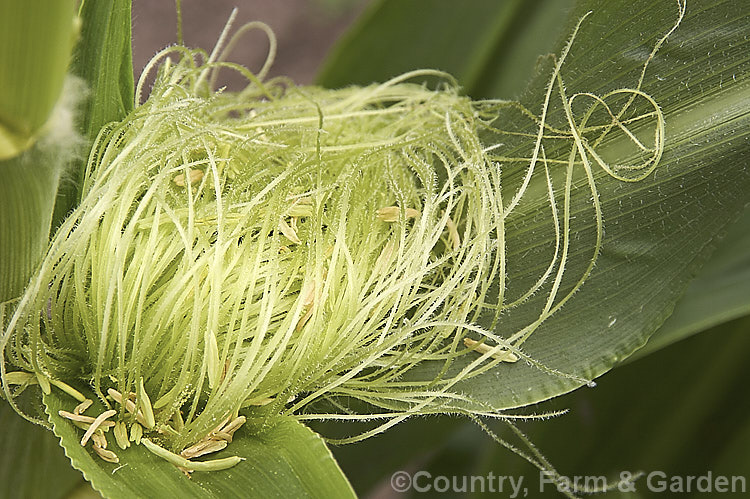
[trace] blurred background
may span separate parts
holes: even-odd
[[[322,60],[335,41],[364,9],[371,0],[288,0],[280,1],[258,0],[183,0],[182,7],[184,40],[188,47],[201,48],[209,51],[213,48],[233,9],[239,9],[234,26],[238,27],[247,22],[262,21],[269,25],[275,33],[278,41],[277,55],[270,76],[286,75],[299,84],[308,84],[312,83]],[[164,48],[177,42],[177,18],[174,0],[133,0],[133,58],[136,79],[153,54]],[[254,72],[258,71],[265,61],[269,48],[266,36],[262,31],[256,30],[247,34],[232,53],[231,60],[244,65]],[[224,72],[229,86],[240,84],[242,80],[232,78],[229,72]]]

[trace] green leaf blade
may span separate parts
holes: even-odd
[[[651,177],[630,187],[600,175],[600,196],[603,201],[606,233],[603,250],[594,273],[573,300],[527,342],[528,352],[539,361],[564,371],[594,378],[638,349],[671,313],[672,308],[717,244],[716,240],[748,201],[748,174],[745,159],[750,147],[748,104],[750,100],[750,83],[746,77],[734,74],[738,65],[749,65],[746,54],[741,62],[731,57],[712,62],[712,71],[697,72],[697,68],[706,61],[717,38],[710,33],[719,30],[726,43],[748,46],[741,32],[747,21],[734,15],[727,24],[722,10],[732,8],[731,2],[716,2],[708,20],[697,4],[648,69],[643,87],[660,103],[665,113],[667,142],[662,161]],[[593,8],[591,25],[604,24],[603,18],[631,19],[631,24],[621,22],[625,32],[597,45],[594,31],[584,32],[573,46],[568,93],[590,89],[598,93],[623,86],[618,77],[629,72],[612,69],[609,60],[597,65],[597,57],[604,58],[613,45],[619,47],[619,67],[635,70],[641,62],[629,54],[648,52],[649,43],[628,41],[628,32],[645,19],[668,20],[671,4],[634,5],[631,10],[617,11],[613,2],[606,5],[613,10],[595,18],[597,6],[584,1],[578,12]],[[552,380],[538,395],[547,398],[568,383]],[[523,390],[523,381],[505,391],[509,399]],[[690,92],[684,82],[691,82],[702,91]],[[522,404],[533,402],[536,397],[516,397]],[[485,394],[494,403],[503,398]],[[682,47],[691,39],[689,52]]]
[[[482,68],[482,61],[493,48],[493,40],[511,21],[523,2],[514,0],[509,2],[485,1],[473,2],[472,8],[467,10],[463,4],[444,0],[431,3],[428,8],[423,2],[409,0],[405,1],[380,1],[372,5],[350,32],[336,47],[329,57],[318,77],[318,83],[331,88],[355,83],[364,84],[381,81],[408,71],[425,67],[447,71],[458,77],[476,75]],[[420,67],[412,65],[415,59],[420,61]],[[455,21],[463,17],[462,23]],[[429,25],[429,30],[421,29]]]
[[[104,124],[123,119],[134,107],[134,80],[132,62],[131,33],[131,2],[127,0],[82,1],[79,14],[82,22],[81,37],[74,51],[71,72],[82,79],[88,87],[88,97],[82,106],[79,121],[79,131],[90,145]],[[61,185],[56,204],[53,227],[57,226],[78,202],[86,166],[86,156],[71,167],[65,182]]]
[[[597,167],[594,176],[603,211],[605,234],[603,246],[592,275],[566,305],[547,320],[524,345],[524,351],[541,364],[562,372],[591,379],[602,374],[643,346],[669,315],[728,227],[749,201],[750,177],[745,159],[750,151],[750,57],[750,47],[743,31],[749,20],[737,2],[688,3],[687,17],[650,63],[641,88],[657,101],[666,119],[666,145],[659,167],[645,180],[630,185],[610,177]],[[612,90],[635,87],[654,43],[670,29],[678,16],[677,2],[580,2],[569,23],[575,23],[591,9],[561,70],[567,97],[579,91],[602,95]],[[537,278],[545,270],[555,237],[545,213],[544,182],[537,173],[528,190],[538,198],[528,202],[506,226],[509,245],[508,292],[512,294]],[[481,376],[457,385],[461,392],[494,409],[518,407],[559,395],[579,386],[580,382],[519,364],[498,366]],[[584,273],[593,245],[593,221],[583,175],[576,173],[571,216],[579,221],[573,238],[582,241],[565,270],[571,279]],[[542,302],[538,296],[501,317],[497,332],[507,337],[533,320]],[[545,64],[522,100],[533,113],[538,113],[550,75],[550,63]],[[632,163],[636,156],[625,148],[623,139],[604,141],[598,152],[610,162]],[[500,119],[503,129],[535,134],[535,123],[509,112]],[[525,167],[503,165],[508,200],[525,175]],[[564,109],[558,104],[548,113],[548,124],[565,127]],[[545,146],[549,158],[565,160],[568,145]],[[413,372],[414,378],[430,379],[440,368],[422,365]],[[508,156],[528,156],[528,146],[516,143],[504,152]],[[558,193],[562,186],[559,171],[552,173]],[[563,288],[572,289],[572,281],[563,281]],[[455,370],[467,363],[457,362]]]
[[[563,475],[606,476],[617,480],[623,471],[663,472],[668,477],[686,480],[688,475],[700,476],[712,472],[713,476],[745,476],[750,462],[747,451],[750,416],[748,404],[738,396],[749,373],[747,358],[750,347],[747,331],[750,323],[746,318],[725,324],[609,373],[595,390],[580,390],[540,406],[538,410],[570,409],[569,413],[541,424],[532,422],[524,425],[536,445]],[[479,476],[502,465],[505,474],[524,475],[533,485],[537,483],[538,471],[519,460],[508,463],[506,452],[495,452],[482,468],[469,471]],[[641,497],[664,497],[664,492],[650,491],[643,477],[635,486]],[[550,486],[546,497],[559,497]],[[603,497],[623,497],[615,491]]]
[[[131,36],[131,2],[124,0],[109,0],[105,1],[84,1],[81,6],[82,31],[81,39],[73,55],[72,72],[85,80],[90,87],[93,96],[84,107],[83,130],[89,139],[93,139],[104,124],[121,119],[133,109],[134,87],[132,61]]]
[[[63,498],[81,479],[80,474],[73,470],[53,435],[40,426],[35,425],[22,419],[8,404],[0,400],[0,445],[4,451],[0,454],[0,498],[21,497],[36,497],[50,499]]]
[[[573,4],[573,0],[479,1],[464,3],[440,0],[432,2],[427,6],[417,0],[382,0],[374,3],[329,54],[317,78],[318,83],[329,88],[383,81],[411,70],[427,68],[443,70],[457,78],[467,94],[477,97],[510,97],[519,95],[533,75],[537,57],[551,51],[564,31],[561,20]]]
[[[741,218],[731,226],[727,235],[695,280],[691,282],[686,292],[677,304],[674,312],[651,338],[645,346],[630,357],[628,361],[643,357],[685,338],[721,324],[750,314],[750,269],[750,209],[746,208]]]
[[[120,458],[119,464],[108,463],[95,456],[91,450],[80,446],[82,431],[57,414],[59,410],[70,410],[75,403],[68,395],[54,390],[44,398],[48,414],[54,430],[74,467],[80,470],[96,490],[106,497],[118,498],[135,497],[314,497],[348,498],[354,497],[351,487],[320,437],[294,419],[282,417],[251,428],[249,424],[239,430],[228,448],[210,457],[217,459],[236,455],[246,459],[229,470],[209,472],[194,472],[190,479],[174,466],[154,455],[141,445],[133,445],[125,451],[119,449],[110,435],[109,446]],[[98,403],[88,410],[91,414],[104,408]]]

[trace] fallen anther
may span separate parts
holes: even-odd
[[[75,414],[67,411],[61,410],[57,412],[61,416],[72,421],[77,422],[84,423],[89,425],[93,424],[96,419],[92,417],[79,414]],[[104,421],[99,425],[104,428],[107,427],[113,427],[115,423],[111,421]]]
[[[187,184],[194,184],[198,182],[203,178],[204,174],[203,170],[195,169],[188,169],[187,177],[183,172],[179,174],[173,178],[173,182],[178,186],[183,187]]]
[[[11,385],[38,384],[38,381],[35,374],[23,371],[16,371],[12,372],[5,373],[4,383],[5,382]]]
[[[99,457],[108,462],[115,463],[115,464],[119,463],[119,459],[117,455],[113,452],[109,450],[101,448],[97,445],[93,445],[93,448]]]
[[[73,414],[82,414],[92,405],[93,401],[90,399],[85,399],[84,401],[77,405],[74,409]]]
[[[147,428],[153,428],[155,425],[155,419],[151,402],[145,390],[143,379],[142,376],[139,381],[137,397],[138,403],[142,412]]]
[[[401,211],[399,207],[395,206],[390,206],[388,207],[381,208],[376,211],[377,218],[383,221],[388,222],[394,222],[398,221]],[[411,208],[406,208],[404,212],[404,216],[406,219],[419,217],[421,215],[419,211],[415,209]]]
[[[88,440],[105,420],[115,415],[117,411],[113,409],[101,413],[91,424],[91,425],[84,435],[81,441],[81,445],[85,446]]]
[[[91,440],[93,441],[95,446],[98,446],[103,449],[106,449],[108,445],[107,440],[103,433],[100,429],[96,431],[91,435]]]
[[[190,458],[195,456],[199,452],[208,444],[208,440],[204,439],[193,445],[183,450],[180,455],[186,458]]]
[[[294,228],[289,225],[283,218],[281,218],[278,225],[279,230],[287,239],[293,243],[297,244],[301,244],[302,242],[298,236]]]
[[[207,440],[200,448],[190,452],[183,451],[181,455],[186,458],[194,458],[202,456],[208,454],[220,451],[227,447],[228,443],[226,440]]]
[[[130,445],[130,441],[128,439],[128,434],[127,429],[125,423],[120,421],[116,423],[113,431],[117,445],[123,450],[127,449]]]
[[[485,354],[496,349],[497,348],[468,338],[464,338],[464,343],[467,348],[473,349],[478,353]],[[518,361],[518,356],[506,349],[500,349],[491,354],[491,357],[503,361],[512,363]]]
[[[233,438],[232,434],[227,432],[221,431],[217,431],[219,432],[214,432],[211,434],[211,438],[215,440],[224,440],[228,442],[229,443],[231,443]]]
[[[238,429],[246,422],[246,416],[238,416],[221,429],[220,431],[231,435]]]
[[[449,216],[446,221],[446,228],[448,229],[449,237],[451,242],[452,250],[457,251],[460,247],[461,243],[459,234],[455,223]]]
[[[130,431],[129,440],[136,443],[136,444],[140,444],[143,433],[143,429],[141,425],[136,422],[131,427]]]
[[[44,375],[38,372],[34,372],[37,379],[37,382],[45,395],[49,395],[51,392],[50,380]]]
[[[63,391],[75,399],[79,402],[84,402],[87,398],[77,390],[66,383],[62,382],[62,381],[50,379],[49,382],[51,385],[55,386]]]

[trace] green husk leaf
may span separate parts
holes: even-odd
[[[134,84],[131,42],[131,0],[86,0],[80,4],[81,33],[79,41],[75,48],[71,65],[71,72],[82,79],[88,87],[88,96],[81,107],[78,123],[79,133],[91,143],[105,123],[121,120],[134,108]],[[70,167],[58,195],[53,226],[57,226],[79,201],[86,164],[85,156]]]
[[[104,124],[121,119],[134,108],[134,90],[131,41],[131,2],[127,0],[112,0],[96,1],[88,0],[81,3],[80,14],[82,24],[80,40],[74,52],[71,69],[74,74],[80,77],[89,85],[91,97],[84,106],[82,111],[81,130],[92,141]]]
[[[12,158],[32,146],[49,117],[61,93],[71,50],[77,34],[76,19],[74,13],[74,2],[70,0],[42,0],[31,3],[6,1],[0,4],[0,160]]]
[[[60,173],[60,167],[51,155],[34,148],[10,160],[0,162],[0,176],[4,179],[0,184],[0,195],[4,205],[0,213],[0,302],[12,299],[19,295],[25,287],[31,274],[47,248],[54,197],[56,191]]]
[[[290,418],[277,418],[254,426],[249,423],[237,431],[227,449],[207,457],[218,460],[235,454],[246,459],[228,470],[208,472],[194,472],[190,479],[174,466],[149,452],[143,445],[132,445],[124,451],[115,445],[114,437],[108,434],[109,446],[118,456],[119,464],[105,462],[94,455],[90,444],[85,448],[79,445],[83,431],[58,414],[59,409],[71,411],[77,402],[57,389],[45,397],[46,409],[54,431],[74,467],[82,471],[85,477],[99,493],[108,498],[157,497],[353,497],[351,488],[321,438],[303,425]],[[86,414],[97,414],[105,409],[96,401]]]

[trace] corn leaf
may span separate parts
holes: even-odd
[[[579,292],[539,328],[523,347],[530,357],[550,368],[592,380],[640,348],[665,320],[729,226],[750,199],[750,177],[747,166],[750,95],[750,47],[744,31],[750,19],[739,0],[688,2],[684,20],[650,63],[641,88],[656,100],[665,114],[667,143],[659,166],[652,175],[639,183],[625,184],[598,170],[594,175],[603,212],[605,235],[601,253],[591,274]],[[565,37],[588,11],[560,72],[568,96],[579,91],[602,95],[611,90],[634,87],[652,46],[670,29],[679,12],[676,0],[599,2],[579,1],[561,30]],[[519,363],[500,366],[460,386],[464,393],[495,409],[526,405],[569,391],[581,383]],[[549,248],[555,246],[555,233],[544,228],[544,201],[519,207],[523,214],[510,221],[505,231],[510,245],[506,294],[515,295],[549,264]],[[388,9],[400,3],[385,1],[345,39],[348,45],[401,33],[396,43],[407,48],[423,38],[436,39],[444,26],[456,23],[456,12],[436,6],[423,22],[413,22],[411,33],[401,29]],[[348,73],[354,80],[387,78],[397,60],[400,67],[440,66],[412,50],[388,51],[389,66],[381,70],[371,57],[347,58],[343,48],[328,63],[321,79],[324,84],[343,85]],[[508,336],[534,319],[535,305],[544,304],[540,295],[502,316],[496,332]],[[538,66],[539,71],[521,100],[534,114],[539,114],[553,65],[548,61]],[[615,164],[634,159],[620,140],[603,144],[602,154]],[[590,219],[590,191],[573,192],[572,216],[580,220]],[[510,113],[500,120],[502,128],[533,134],[536,128]],[[505,163],[505,186],[510,194],[521,184],[525,172]],[[485,60],[482,81],[492,81],[491,74],[511,70],[490,59]],[[466,44],[466,53],[494,53],[492,48],[476,45],[496,39],[475,39]],[[571,229],[572,240],[591,241],[591,223]],[[503,84],[483,84],[477,95],[503,97]],[[581,255],[565,269],[571,275],[583,275],[587,259]],[[548,110],[548,122],[561,124],[564,111],[559,103]],[[543,199],[545,185],[540,173],[531,182],[529,189]],[[565,161],[564,148],[546,150],[547,157]],[[510,144],[505,156],[524,155],[523,147]],[[484,14],[463,5],[462,19]],[[698,325],[711,310],[706,304],[700,317],[688,321]],[[426,379],[439,368],[422,367]],[[478,71],[458,72],[461,79]],[[448,56],[445,69],[456,68]],[[469,93],[473,87],[473,78],[467,78]],[[705,300],[704,286],[696,300]],[[562,41],[553,52],[561,54]]]
[[[109,122],[120,120],[133,109],[134,101],[131,35],[131,2],[127,0],[108,0],[104,1],[83,1],[80,10],[82,24],[81,39],[73,55],[72,72],[85,80],[89,86],[92,97],[84,107],[82,129],[88,138],[93,140],[103,125]]]
[[[149,452],[143,445],[134,445],[125,450],[119,449],[110,433],[108,449],[113,450],[119,457],[119,464],[105,462],[93,453],[90,443],[86,449],[79,444],[84,432],[57,413],[61,410],[71,411],[77,402],[65,394],[55,389],[43,398],[53,429],[74,468],[80,470],[96,491],[107,497],[118,498],[141,497],[312,497],[346,498],[354,496],[349,484],[321,438],[302,424],[290,418],[279,418],[251,428],[249,423],[238,430],[227,449],[207,457],[216,459],[237,455],[243,457],[244,461],[227,470],[208,472],[194,472],[189,479],[173,465]],[[101,413],[105,408],[96,401],[86,414]]]
[[[35,497],[49,499],[63,498],[81,480],[80,474],[71,468],[69,462],[52,434],[41,427],[28,422],[19,417],[8,404],[0,401],[0,445],[4,451],[0,455],[0,498],[21,497]]]
[[[533,74],[535,62],[539,56],[552,50],[557,39],[562,33],[561,13],[570,10],[573,0],[476,0],[469,4],[447,0],[431,1],[428,7],[421,0],[380,0],[373,3],[330,53],[318,76],[318,83],[329,88],[384,81],[391,77],[416,69],[431,68],[448,72],[458,79],[469,95],[484,96],[490,88],[494,97],[519,95]]]
[[[74,51],[71,72],[82,79],[88,87],[88,96],[81,107],[79,119],[79,131],[90,145],[104,124],[121,120],[134,108],[134,89],[131,41],[131,0],[88,0],[81,3],[79,14],[82,23],[80,39]],[[68,213],[78,202],[87,158],[85,156],[72,165],[58,195],[53,226],[57,226]]]
[[[674,312],[652,337],[644,347],[633,354],[628,361],[643,357],[657,350],[687,337],[731,320],[750,315],[750,246],[750,209],[746,208],[739,220],[730,227],[727,235],[695,280],[691,282],[686,292],[677,304]]]

